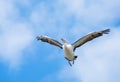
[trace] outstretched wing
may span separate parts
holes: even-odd
[[[60,47],[62,50],[62,44],[59,42],[47,36],[37,36],[37,40],[42,40],[40,41],[46,42],[53,45]]]
[[[91,40],[98,37],[103,35],[104,34],[108,34],[110,31],[110,29],[105,29],[107,30],[103,30],[98,32],[94,32],[87,35],[81,38],[72,44],[73,48],[74,51],[77,47],[78,47]]]

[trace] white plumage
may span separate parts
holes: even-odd
[[[74,54],[72,45],[65,43],[63,46],[63,50],[65,54],[65,57],[69,59],[70,60],[74,60]]]

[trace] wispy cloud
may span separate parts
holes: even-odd
[[[67,12],[76,16],[79,20],[83,21],[83,23],[88,25],[90,28],[91,24],[93,26],[97,26],[101,24],[109,24],[109,26],[112,22],[112,24],[116,22],[114,21],[119,18],[119,14],[120,12],[118,11],[120,6],[119,4],[120,2],[119,0],[113,0],[109,2],[109,0],[96,0],[98,1],[92,0],[73,0],[75,1],[69,0],[65,0],[67,1],[61,0],[61,3],[63,3],[65,7]]]
[[[20,13],[19,13],[17,8],[15,4],[11,1],[9,1],[1,0],[0,3],[1,4],[0,7],[0,34],[1,39],[0,40],[0,58],[4,63],[9,64],[7,65],[11,68],[16,68],[21,64],[22,60],[22,55],[23,57],[22,53],[23,49],[24,49],[29,45],[32,40],[33,35],[29,25],[28,26],[27,22],[20,21],[19,16]]]

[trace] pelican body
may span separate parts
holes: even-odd
[[[63,41],[64,45],[62,47],[65,55],[65,59],[67,59],[69,64],[71,65],[69,66],[72,66],[70,62],[71,61],[73,61],[73,65],[74,64],[74,60],[78,57],[76,56],[75,55],[73,50],[73,46],[72,45],[67,43],[67,41],[62,38],[61,40]]]
[[[62,44],[59,42],[47,36],[37,36],[37,40],[42,40],[40,41],[46,42],[53,45],[57,46],[62,49],[63,49],[63,51],[65,55],[65,59],[67,59],[69,64],[71,65],[69,66],[72,66],[71,61],[72,61],[74,65],[74,61],[77,57],[74,53],[74,52],[76,49],[77,48],[81,46],[87,42],[93,40],[95,38],[102,36],[104,34],[108,34],[110,30],[111,29],[106,29],[101,31],[95,32],[90,33],[83,37],[74,42],[75,43],[70,44],[64,39],[63,38],[61,39],[63,42],[63,44]]]
[[[69,44],[65,43],[63,46],[63,49],[66,59],[70,60],[74,60],[74,56],[73,47]]]

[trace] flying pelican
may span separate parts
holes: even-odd
[[[74,42],[75,43],[69,44],[65,39],[61,38],[61,39],[64,44],[62,44],[59,42],[47,36],[37,36],[37,40],[42,40],[40,41],[46,42],[53,45],[57,46],[62,49],[63,49],[65,55],[65,59],[67,59],[69,64],[70,64],[71,67],[72,65],[73,64],[74,64],[74,59],[75,61],[77,57],[74,53],[75,49],[81,46],[87,42],[94,39],[95,38],[96,38],[103,35],[104,34],[108,34],[110,31],[110,29],[106,29],[101,31],[95,32],[90,33],[83,37]],[[71,61],[73,62],[72,64]]]

